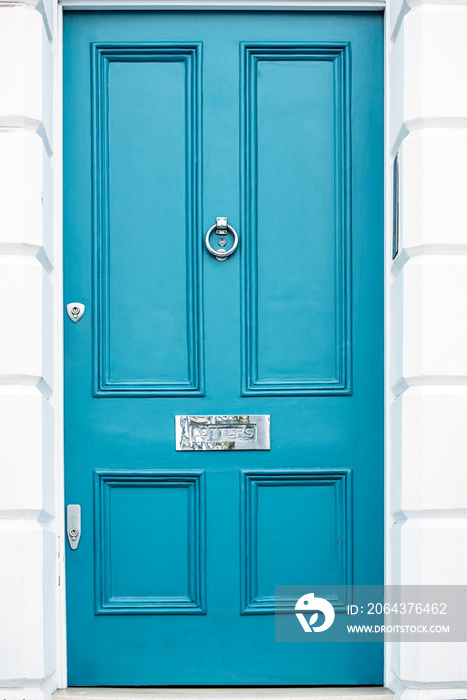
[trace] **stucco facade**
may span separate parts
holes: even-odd
[[[467,433],[464,420],[467,415],[467,181],[467,51],[467,1],[390,0],[370,1],[283,2],[292,9],[372,9],[386,12],[386,422],[386,583],[400,584],[467,584]],[[66,687],[63,458],[63,438],[61,158],[61,27],[63,7],[54,0],[0,2],[0,330],[0,475],[0,685],[2,698],[31,700],[48,698],[57,687]],[[398,698],[445,700],[467,698],[467,643],[405,644],[386,647],[386,684]],[[393,158],[398,152],[400,165],[400,253],[392,260]],[[100,2],[93,7],[191,7],[193,1]],[[197,8],[263,7],[280,9],[282,3],[264,0],[233,2],[198,3]],[[92,6],[87,0],[68,0],[64,9]]]

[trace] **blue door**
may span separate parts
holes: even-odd
[[[383,471],[382,18],[378,13],[180,12],[69,12],[65,19],[65,303],[81,302],[86,309],[77,323],[65,315],[66,419],[66,503],[81,505],[81,533],[78,548],[67,548],[68,664],[70,685],[355,685],[382,684],[382,650],[379,644],[299,644],[274,642],[274,590],[278,584],[379,584],[383,573]],[[252,434],[241,425],[256,416],[270,416],[270,450],[230,449],[238,436],[245,448]],[[195,416],[236,416],[241,427],[217,430]],[[239,247],[226,260],[221,257],[235,242],[220,216],[238,233]],[[209,242],[220,261],[205,248],[206,231],[214,226]]]

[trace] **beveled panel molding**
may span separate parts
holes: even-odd
[[[258,517],[259,491],[269,488],[293,486],[318,488],[324,486],[334,488],[334,511],[330,515],[336,529],[334,581],[272,581],[270,585],[323,584],[336,586],[336,599],[329,599],[336,611],[344,608],[347,604],[343,587],[352,584],[352,469],[319,469],[286,471],[242,471],[240,475],[241,481],[241,611],[241,615],[262,614],[273,614],[277,612],[293,612],[296,600],[288,599],[276,599],[274,595],[260,595],[258,591],[259,586],[258,551],[260,544],[258,534]],[[302,546],[299,551],[304,554]],[[301,533],[297,533],[298,540]],[[291,542],[291,546],[297,545]]]
[[[94,362],[93,392],[96,397],[204,396],[204,385],[202,277],[202,250],[199,244],[201,227],[201,84],[201,43],[179,44],[116,43],[100,44],[92,44],[93,163],[93,195],[94,203],[93,226],[93,328]],[[187,323],[186,335],[188,376],[173,381],[156,377],[125,379],[112,376],[110,362],[110,291],[109,144],[109,67],[112,62],[126,63],[155,62],[171,64],[177,62],[185,65],[185,79],[186,187],[186,307]]]
[[[204,472],[194,470],[189,472],[154,470],[95,470],[94,475],[94,537],[95,559],[95,615],[121,614],[206,614],[205,581],[206,577],[205,566],[206,539],[205,526],[205,491]],[[112,588],[111,524],[111,492],[120,488],[137,488],[188,489],[188,519],[187,546],[188,555],[186,563],[187,577],[189,595],[142,596],[138,595],[113,595]],[[148,538],[158,536],[158,532],[146,534]]]
[[[348,395],[352,393],[351,376],[352,372],[351,233],[351,158],[350,135],[350,48],[348,41],[339,43],[255,44],[246,43],[241,46],[241,94],[242,128],[241,142],[242,206],[242,396],[289,396]],[[258,86],[257,75],[260,62],[280,62],[307,61],[332,63],[334,165],[335,173],[333,216],[334,220],[335,272],[335,284],[336,296],[334,312],[335,339],[333,365],[335,369],[329,376],[287,377],[262,377],[259,366],[258,285],[262,284],[258,270],[258,204],[257,200],[258,180]],[[297,211],[297,221],[290,222],[291,227],[304,225]]]

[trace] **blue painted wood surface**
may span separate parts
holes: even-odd
[[[382,647],[378,644],[292,644],[275,642],[273,600],[275,584],[378,584],[383,576],[383,395],[382,18],[378,13],[222,12],[72,12],[65,15],[64,111],[65,192],[65,300],[86,303],[86,313],[77,325],[65,318],[65,376],[66,502],[82,505],[82,537],[77,551],[67,550],[67,620],[69,685],[361,685],[382,683]],[[271,414],[271,451],[262,452],[175,452],[175,414],[264,414]],[[217,262],[204,248],[204,234],[218,216],[226,216],[240,234],[240,249],[226,262]],[[290,610],[290,600],[277,603]]]

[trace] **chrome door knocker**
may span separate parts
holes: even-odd
[[[239,240],[238,234],[233,227],[228,224],[227,217],[216,217],[216,224],[211,227],[207,232],[205,239],[205,243],[208,250],[217,260],[222,261],[226,260],[229,256],[233,254],[237,248]],[[216,251],[210,244],[210,238],[211,234],[214,230],[219,237],[218,242],[219,247]],[[224,236],[229,231],[234,235],[234,241],[232,246],[230,249],[224,250],[227,242]]]

